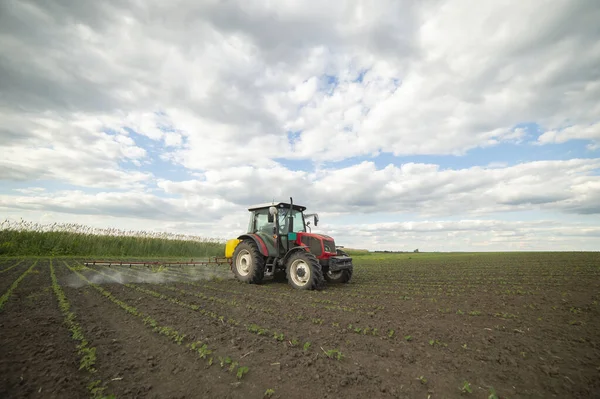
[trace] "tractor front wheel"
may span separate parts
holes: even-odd
[[[329,282],[336,283],[347,283],[351,280],[353,272],[352,268],[348,269],[342,270],[335,272],[327,270],[324,274],[325,279]],[[348,256],[347,253],[337,248],[337,255]]]
[[[286,267],[286,271],[288,282],[293,288],[308,290],[321,289],[324,285],[324,279],[321,267],[318,260],[312,253],[303,251],[297,251],[288,258]]]
[[[243,282],[254,284],[260,283],[264,279],[265,260],[255,244],[252,240],[245,240],[237,245],[232,258],[232,269],[237,279]]]
[[[332,272],[328,270],[324,275],[325,279],[329,282],[336,283],[347,283],[351,280],[352,274],[352,269],[345,269],[336,272]]]

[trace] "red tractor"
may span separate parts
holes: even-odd
[[[237,279],[244,282],[256,284],[262,282],[265,276],[270,276],[279,281],[287,281],[295,289],[321,289],[327,281],[337,283],[348,283],[352,277],[353,269],[352,258],[336,247],[334,239],[329,236],[311,233],[308,217],[312,217],[315,227],[319,222],[318,214],[304,215],[306,207],[294,204],[291,197],[289,203],[263,204],[250,207],[250,219],[246,233],[227,242],[225,256],[231,259],[231,268]]]

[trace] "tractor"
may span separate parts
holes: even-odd
[[[353,269],[352,258],[346,253],[336,247],[334,239],[330,236],[312,233],[309,218],[313,219],[314,226],[317,226],[319,219],[318,214],[304,214],[306,207],[294,203],[291,197],[290,202],[268,203],[249,207],[250,216],[247,232],[234,239],[228,240],[226,244],[225,257],[231,259],[231,269],[236,278],[240,281],[252,284],[260,284],[267,275],[277,281],[287,281],[294,289],[309,290],[322,289],[325,285],[325,281],[336,283],[348,283],[352,277]]]

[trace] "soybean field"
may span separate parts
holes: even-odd
[[[288,284],[266,280],[257,286],[237,282],[227,266],[85,266],[83,257],[0,257],[0,396],[14,398],[37,397],[54,398],[422,398],[590,398],[600,393],[600,253],[553,253],[372,254],[356,256],[353,278],[349,284],[329,284],[321,291],[295,291]]]

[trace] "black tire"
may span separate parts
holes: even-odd
[[[288,258],[286,265],[286,273],[288,282],[294,289],[309,290],[321,289],[324,287],[325,283],[321,266],[317,258],[312,253],[304,251],[297,251]]]
[[[347,283],[351,280],[353,272],[353,268],[349,268],[351,269],[346,269],[341,271],[335,272],[331,272],[327,270],[323,273],[324,277],[327,282],[336,283]],[[337,248],[337,255],[349,256],[347,253]]]
[[[232,258],[232,271],[238,280],[244,282],[251,284],[259,284],[264,279],[265,259],[258,249],[257,246],[253,240],[244,240],[238,244],[234,251]]]
[[[336,272],[331,272],[327,271],[324,275],[325,280],[332,283],[347,283],[351,280],[353,272],[353,270],[351,269],[346,269]]]

